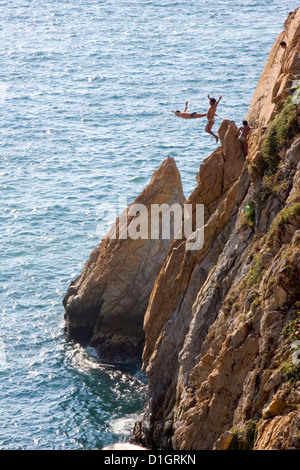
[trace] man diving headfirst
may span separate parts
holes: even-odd
[[[190,113],[187,112],[188,102],[188,100],[185,104],[185,106],[184,111],[178,111],[180,110],[172,111],[172,113],[173,113],[177,116],[181,117],[185,119],[192,119],[201,118],[206,116],[206,112],[205,114],[201,114],[196,112]]]

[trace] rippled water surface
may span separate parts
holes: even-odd
[[[70,282],[78,275],[91,250],[98,245],[110,215],[108,211],[122,195],[130,202],[141,192],[163,160],[170,154],[174,157],[180,171],[186,197],[193,190],[199,163],[215,149],[214,139],[204,133],[204,120],[184,121],[174,116],[170,110],[183,108],[185,101],[189,99],[191,110],[207,111],[207,93],[224,98],[219,106],[216,127],[226,118],[240,122],[245,115],[270,50],[289,12],[298,6],[295,0],[235,1],[181,0],[177,1],[65,0],[0,1],[0,100],[1,112],[0,171],[1,204],[0,247],[1,264],[0,277],[0,449],[99,449],[111,442],[128,439],[134,422],[141,412],[145,401],[145,379],[139,371],[109,367],[100,364],[93,350],[72,343],[64,336],[62,299]]]

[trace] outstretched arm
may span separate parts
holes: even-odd
[[[222,96],[220,96],[215,105],[216,107],[218,105],[222,98]]]
[[[188,105],[188,101],[186,101],[185,106],[185,108],[183,112],[186,112],[187,110]]]

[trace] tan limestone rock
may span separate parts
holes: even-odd
[[[252,127],[258,128],[267,125],[273,119],[275,114],[279,110],[278,105],[285,99],[288,94],[289,85],[292,81],[300,78],[300,43],[299,41],[300,7],[296,11],[291,14],[285,23],[284,29],[275,42],[252,99],[248,113],[246,118]],[[282,49],[280,45],[280,41],[284,41],[288,44],[286,49]]]
[[[168,256],[155,283],[145,316],[144,327],[147,339],[143,353],[144,369],[149,359],[149,351],[156,351],[157,346],[164,337],[160,330],[166,322],[168,317],[178,304],[178,298],[187,288],[193,274],[198,279],[205,280],[205,275],[201,276],[201,268],[203,273],[207,272],[207,268],[204,263],[205,268],[197,267],[197,276],[194,269],[201,262],[216,236],[229,221],[231,212],[236,206],[237,202],[242,200],[247,188],[248,176],[247,169],[239,146],[233,148],[233,153],[231,157],[229,147],[226,143],[226,138],[233,142],[236,129],[229,121],[224,135],[226,152],[226,160],[220,148],[202,163],[198,175],[198,185],[186,202],[194,207],[197,204],[205,204],[205,222],[204,237],[205,241],[203,249],[192,252],[186,251],[185,242],[174,241]],[[231,187],[229,187],[229,178],[231,182]]]
[[[223,191],[225,191],[237,180],[241,173],[242,167],[243,169],[245,159],[244,158],[241,144],[236,135],[237,131],[237,127],[234,121],[230,121],[225,133],[224,138],[221,138],[222,146],[222,151],[224,158],[224,166]]]
[[[215,446],[214,446],[213,450],[228,450],[229,447],[234,437],[234,435],[233,433],[229,431],[225,431],[222,435],[216,442]]]
[[[300,411],[293,411],[284,416],[279,415],[271,419],[262,420],[258,428],[258,436],[255,445],[254,450],[299,450],[300,446],[300,439],[299,435],[300,423]]]
[[[285,408],[287,408],[287,398],[288,394],[287,390],[283,388],[278,390],[275,395],[272,399],[270,403],[264,408],[262,414],[262,418],[264,419],[277,416],[278,415],[282,415]]]
[[[149,385],[149,394],[152,398],[146,413],[156,422],[152,438],[156,443],[159,438],[161,446],[168,448],[172,421],[172,416],[178,376],[178,354],[181,349],[193,316],[192,306],[199,290],[205,283],[210,269],[222,251],[229,232],[236,220],[237,209],[246,194],[249,183],[249,176],[240,146],[235,146],[238,142],[236,136],[236,126],[229,121],[221,126],[225,136],[220,139],[226,154],[223,154],[221,147],[202,163],[197,177],[198,185],[185,203],[194,205],[205,204],[204,247],[195,251],[186,250],[185,241],[174,241],[163,266],[155,282],[145,316],[144,326],[146,339],[143,355],[143,369],[146,371]],[[132,442],[139,442],[147,446],[152,445],[144,426],[137,423]],[[215,315],[215,310],[209,307],[209,299],[204,317],[206,322]],[[226,138],[234,143],[232,156],[230,152],[230,147],[226,142]],[[214,295],[211,291],[208,295]]]
[[[249,150],[245,167],[239,167],[239,160],[235,124],[228,120],[222,122],[219,131],[221,145],[200,167],[197,177],[197,186],[186,202],[205,203],[204,248],[194,253],[185,252],[185,241],[173,242],[153,289],[145,317],[146,342],[143,358],[143,367],[147,374],[149,399],[142,418],[136,425],[132,441],[164,449],[185,450],[227,449],[235,445],[234,438],[242,449],[244,445],[258,449],[300,449],[299,394],[299,382],[294,371],[292,387],[289,381],[291,370],[281,366],[292,360],[292,339],[284,333],[286,325],[298,318],[300,265],[300,222],[296,211],[285,212],[295,204],[299,204],[300,188],[299,136],[295,136],[294,143],[281,154],[282,159],[276,176],[269,177],[268,192],[261,174],[257,169],[267,126],[277,113],[298,71],[298,54],[300,42],[300,8],[289,16],[284,30],[275,43],[250,107],[248,120],[255,128],[249,139]],[[254,202],[254,223],[240,223],[239,219],[248,201]],[[279,44],[283,39],[288,43],[287,49],[283,50]],[[294,326],[293,335],[298,333]]]

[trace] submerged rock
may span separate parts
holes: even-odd
[[[115,225],[102,241],[99,246],[93,250],[79,277],[72,282],[63,301],[65,309],[66,330],[70,337],[78,341],[87,341],[97,348],[101,361],[108,362],[123,362],[141,358],[144,341],[143,321],[145,312],[154,282],[163,263],[173,237],[173,225],[170,231],[171,239],[162,239],[161,234],[159,239],[143,238],[132,239],[129,235],[124,239],[124,216],[127,217],[128,233],[137,221],[137,217],[133,215],[128,215],[132,209],[138,208],[137,204],[142,204],[141,210],[147,209],[143,216],[149,219],[144,221],[150,231],[151,213],[150,208],[152,204],[182,205],[185,199],[183,193],[180,175],[173,157],[168,157],[153,175],[149,184],[124,213],[119,216]],[[116,227],[116,238],[112,236]]]

